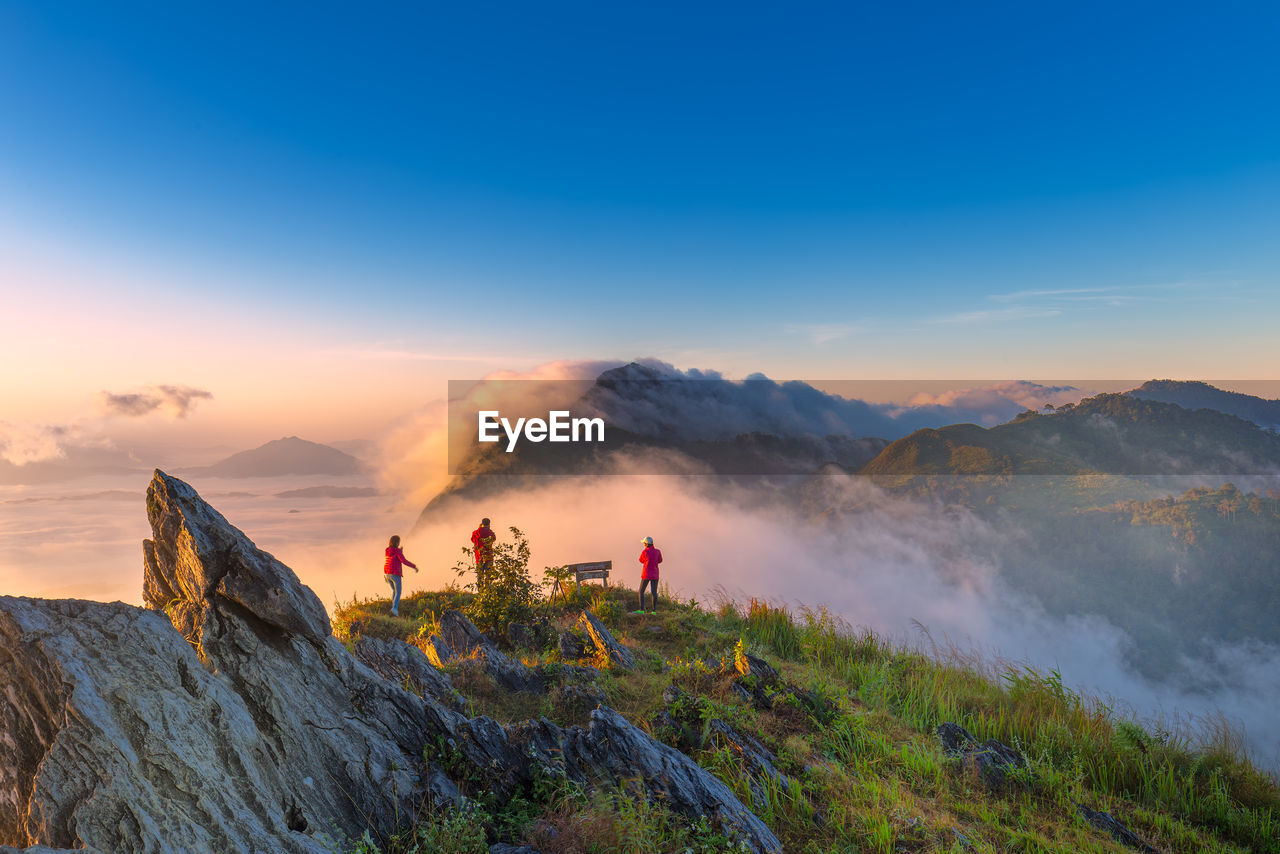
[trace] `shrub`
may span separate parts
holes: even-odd
[[[463,610],[480,630],[495,636],[504,636],[508,625],[513,622],[527,622],[531,620],[534,607],[540,599],[539,586],[530,578],[529,567],[530,551],[526,537],[518,528],[513,526],[509,528],[512,538],[510,543],[493,542],[493,565],[483,585],[472,582],[466,586],[476,591],[474,598],[463,606]],[[454,567],[459,578],[475,571],[470,549],[463,547],[463,554],[467,556]]]

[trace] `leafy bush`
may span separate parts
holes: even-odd
[[[474,598],[463,606],[464,612],[481,631],[497,636],[503,636],[508,625],[513,622],[529,622],[533,615],[533,610],[540,598],[540,590],[529,574],[530,551],[527,540],[522,531],[513,526],[509,528],[512,538],[511,543],[494,542],[492,567],[486,575],[484,583],[468,583],[467,587],[476,591]],[[471,549],[463,547],[463,554],[467,556],[454,567],[459,578],[476,571]]]
[[[385,848],[378,845],[368,830],[358,842],[352,854],[487,854],[485,822],[488,817],[481,811],[473,807],[446,811],[432,816],[429,820],[393,836],[387,842]]]

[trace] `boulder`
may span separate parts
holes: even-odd
[[[576,626],[584,631],[598,653],[609,661],[611,666],[615,666],[623,669],[632,669],[636,663],[634,653],[615,640],[611,633],[595,615],[588,611],[583,611]]]
[[[541,647],[538,631],[532,626],[526,623],[512,622],[507,626],[507,640],[512,648],[521,648],[533,650]]]
[[[1077,811],[1092,827],[1107,833],[1118,842],[1146,854],[1160,854],[1159,850],[1155,848],[1134,833],[1125,825],[1109,813],[1096,811],[1076,802]]]
[[[772,666],[762,659],[748,653],[745,653],[735,659],[735,668],[741,677],[753,677],[763,686],[772,686],[778,683],[780,679],[778,672]]]
[[[586,647],[582,639],[572,631],[565,631],[558,634],[558,649],[562,660],[569,662],[583,658],[586,654]]]
[[[754,804],[758,807],[767,806],[766,785],[773,783],[785,788],[791,784],[789,778],[776,768],[777,757],[754,737],[739,732],[722,719],[712,718],[704,727],[701,722],[706,719],[709,706],[705,700],[693,695],[673,683],[664,690],[663,699],[668,706],[654,718],[655,731],[670,733],[678,745],[689,750],[704,749],[708,747],[725,748],[737,756],[748,776]]]
[[[1026,763],[1020,752],[993,738],[979,744],[975,737],[960,725],[950,722],[940,724],[936,731],[945,752],[961,760],[962,765],[973,770],[990,790],[997,790],[1007,782],[1009,770],[1026,767]]]
[[[443,612],[439,620],[441,636],[454,655],[460,657],[473,657],[482,661],[485,669],[499,685],[508,690],[537,693],[546,690],[545,680],[538,674],[519,661],[505,654],[460,611],[451,609]]]

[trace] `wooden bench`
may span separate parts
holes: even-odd
[[[608,579],[612,566],[612,560],[604,561],[569,564],[566,569],[574,574],[576,584],[580,587],[584,580],[600,579],[603,586],[608,587]],[[554,601],[557,593],[564,593],[558,584],[552,592],[551,600]]]

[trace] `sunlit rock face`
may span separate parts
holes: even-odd
[[[326,852],[348,844],[368,829],[381,835],[464,796],[454,781],[425,759],[424,747],[448,745],[450,770],[501,795],[513,795],[551,769],[589,786],[633,780],[689,818],[705,815],[757,852],[781,850],[777,837],[722,784],[680,752],[664,746],[605,706],[594,711],[590,727],[561,728],[544,719],[509,726],[461,714],[446,676],[427,674],[427,657],[399,642],[357,645],[357,656],[332,636],[322,604],[289,568],[258,548],[183,482],[157,471],[146,495],[153,538],[144,542],[144,609],[118,603],[0,597],[0,745],[13,760],[0,764],[0,845],[131,852],[192,851]]]

